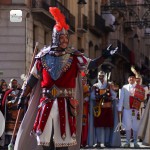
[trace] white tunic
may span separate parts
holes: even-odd
[[[138,110],[134,109],[134,111],[135,115],[133,117],[132,113],[133,109],[130,109],[129,98],[131,94],[130,90],[131,92],[130,86],[132,85],[128,84],[126,85],[124,85],[121,91],[121,93],[118,106],[118,111],[123,111],[123,119],[122,121],[125,127],[125,130],[130,130],[131,128],[135,131],[137,131],[137,128],[138,130],[140,120],[137,120],[137,118]],[[133,87],[134,89],[134,84]]]

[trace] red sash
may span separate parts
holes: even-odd
[[[129,100],[130,102],[130,107],[131,109],[135,109],[139,110],[140,108],[141,102],[144,101],[145,96],[145,92],[144,88],[140,85],[136,85],[134,91],[133,92],[133,96],[130,96]]]
[[[141,101],[140,101],[136,98],[132,96],[131,95],[129,99],[130,105],[130,109],[135,109],[139,110],[140,109]]]
[[[136,85],[134,90],[133,97],[135,97],[142,101],[144,100],[145,96],[145,92],[144,88],[140,85]]]

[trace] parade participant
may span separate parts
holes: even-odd
[[[113,147],[120,147],[121,145],[121,139],[120,130],[118,131],[116,131],[116,128],[119,122],[118,115],[118,113],[117,108],[119,99],[118,94],[119,96],[118,91],[119,93],[119,87],[116,83],[112,81],[112,82],[109,83],[111,96],[112,100],[112,105],[113,113],[114,125],[112,129],[111,127],[110,134],[110,146]]]
[[[148,87],[144,85],[143,85],[142,81],[142,77],[140,73],[139,73],[132,65],[131,70],[135,75],[135,83],[137,88],[143,89],[144,92],[143,93],[144,95],[145,93],[144,98],[142,102],[140,102],[140,115],[142,116],[143,115],[146,102],[148,91]]]
[[[18,97],[21,92],[21,91],[22,90],[17,88],[18,84],[18,81],[15,79],[11,79],[9,85],[9,90],[6,91],[3,98],[2,103],[2,108],[5,118],[6,123],[5,130],[5,145],[8,145],[10,141],[12,134],[14,128],[17,115],[18,110],[17,109]]]
[[[31,93],[30,98],[30,103],[28,109],[20,127],[16,140],[14,150],[29,150],[38,148],[42,146],[44,150],[49,149],[55,149],[67,150],[69,146],[75,149],[75,150],[80,149],[81,124],[82,112],[82,89],[81,80],[78,73],[82,70],[97,67],[108,57],[116,52],[117,49],[113,49],[110,53],[110,47],[106,50],[107,54],[103,53],[102,57],[100,57],[92,61],[84,56],[78,51],[73,48],[68,48],[69,41],[69,37],[68,32],[69,26],[66,24],[64,15],[60,11],[57,7],[50,7],[50,12],[54,17],[56,24],[53,29],[52,38],[52,42],[51,46],[43,48],[36,57],[35,63],[33,67],[27,80],[27,83],[21,95],[19,105],[18,103],[18,108],[22,108],[25,99],[28,94]],[[76,111],[76,103],[79,99],[79,114],[76,121]],[[55,144],[50,146],[50,141]],[[76,130],[76,123],[77,125],[77,133]],[[77,143],[78,142],[78,146],[75,146]],[[31,133],[34,136],[30,136]]]
[[[95,103],[94,110],[94,124],[96,132],[96,136],[97,142],[94,146],[95,147],[101,147],[103,143],[107,147],[111,146],[110,145],[110,130],[113,126],[113,118],[112,105],[111,101],[110,92],[109,86],[106,80],[105,79],[105,73],[102,71],[101,70],[98,74],[98,83],[95,83],[92,88],[91,98],[93,99]]]
[[[87,82],[87,78],[85,73],[83,71],[81,74],[82,78],[83,94],[83,111],[82,124],[82,128],[81,143],[81,147],[85,147],[89,146],[87,145],[88,135],[88,130],[89,114],[89,100],[90,92],[90,88]]]
[[[138,131],[138,136],[140,140],[138,141],[142,142],[143,145],[150,145],[150,140],[149,136],[146,135],[149,135],[145,133],[149,133],[149,125],[147,129],[147,127],[148,121],[147,123],[148,119],[147,113],[149,108],[149,103],[147,106],[146,111],[145,113],[145,108],[147,97],[148,91],[148,87],[143,85],[142,82],[142,77],[139,72],[137,72],[135,68],[132,65],[131,69],[133,73],[134,73],[136,77],[135,81],[137,86],[141,86],[145,91],[144,101],[142,102],[141,103],[140,108],[140,112],[139,110],[141,117],[140,123]],[[144,127],[144,131],[143,133],[143,129]],[[146,125],[144,124],[146,123]],[[144,138],[144,142],[143,140]],[[147,115],[144,115],[145,114]],[[146,122],[145,121],[146,119]]]
[[[93,94],[94,94],[92,91],[92,86],[91,84],[90,88],[91,86],[90,91],[89,106],[89,120],[88,135],[88,145],[89,147],[93,147],[93,146],[96,142],[95,132],[94,121],[93,108],[95,104],[94,103],[93,99],[91,98],[93,98]]]
[[[142,88],[138,88],[136,84],[135,83],[135,76],[132,72],[131,74],[128,78],[128,84],[124,85],[121,90],[121,93],[119,102],[118,107],[119,114],[120,116],[123,112],[123,123],[125,127],[126,133],[126,145],[125,143],[124,147],[130,147],[131,129],[133,130],[133,133],[134,147],[137,148],[139,147],[137,140],[137,133],[139,125],[140,120],[140,116],[139,111],[140,105],[137,104],[140,104],[137,98],[140,92],[138,94],[137,90],[138,91]]]
[[[140,124],[138,130],[138,136],[141,140],[142,138],[142,144],[148,146],[150,146],[150,96],[147,104],[143,115],[140,121]]]
[[[144,95],[145,93],[144,98],[142,102],[140,102],[140,111],[139,109],[140,113],[141,117],[144,113],[145,107],[145,103],[147,98],[148,88],[146,86],[142,85],[142,77],[140,76],[136,76],[136,81],[135,79],[136,86],[141,87],[143,89],[143,93]]]

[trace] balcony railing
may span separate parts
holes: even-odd
[[[126,60],[130,62],[130,56],[131,52],[129,48],[123,43],[118,40],[117,42],[118,48],[118,53],[117,51],[118,55],[119,55],[126,59]]]
[[[105,29],[105,21],[99,14],[95,13],[95,19],[94,17],[95,23],[94,25],[89,25],[89,30],[98,36],[101,36]]]
[[[54,6],[59,8],[66,18],[66,22],[68,23],[70,27],[70,31],[73,32],[75,32],[75,16],[71,14],[69,10],[59,2],[57,0],[53,1],[46,2],[42,1],[42,2],[39,0],[33,0],[32,3],[32,8],[40,8],[44,9],[44,10],[49,12],[49,7]]]

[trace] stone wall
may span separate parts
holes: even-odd
[[[22,82],[21,78],[20,80],[20,76],[25,70],[25,43],[26,39],[25,34],[25,17],[23,16],[22,22],[14,22],[16,23],[10,22],[10,10],[15,8],[8,7],[10,6],[4,7],[4,6],[0,8],[0,72],[2,72],[0,76],[0,78],[4,78],[8,83],[11,78],[15,78],[20,82]]]

